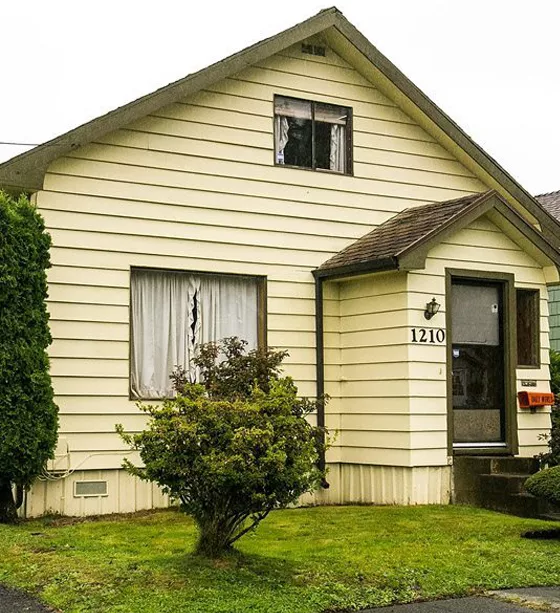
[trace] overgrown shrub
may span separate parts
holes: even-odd
[[[300,496],[317,488],[325,474],[316,466],[323,441],[321,431],[306,420],[306,416],[317,404],[297,397],[297,387],[289,377],[280,377],[280,365],[286,353],[272,350],[246,352],[244,342],[234,338],[203,346],[196,363],[202,375],[203,384],[190,383],[184,370],[177,369],[172,376],[178,397],[164,401],[163,406],[139,405],[150,417],[147,429],[136,435],[125,434],[121,425],[116,428],[128,445],[139,452],[145,467],[139,468],[125,460],[125,466],[129,472],[143,479],[157,482],[164,491],[180,501],[182,510],[193,517],[200,531],[196,552],[214,558],[232,547],[233,543],[256,526],[273,510],[295,503]]]
[[[46,232],[41,217],[25,196],[13,198],[0,190],[0,467],[0,523],[16,520],[16,507],[12,492],[14,484],[19,489],[28,486],[41,471],[47,459],[51,458],[56,444],[58,420],[49,373],[49,365],[46,349],[51,341],[45,300],[47,296],[46,269],[50,266],[49,257],[50,238]]]
[[[525,483],[525,487],[529,493],[542,498],[553,504],[560,504],[560,466],[554,466],[540,471],[531,476]]]

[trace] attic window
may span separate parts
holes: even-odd
[[[302,43],[302,47],[301,49],[303,54],[307,54],[312,55],[324,57],[326,56],[326,48],[323,46],[310,44]]]
[[[317,170],[328,170],[339,173],[351,174],[351,108],[281,96],[276,96],[274,101],[275,113],[275,164]]]

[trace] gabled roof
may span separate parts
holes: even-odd
[[[535,199],[553,216],[557,219],[560,219],[560,191],[555,191],[535,196]]]
[[[376,84],[387,96],[412,102],[407,112],[418,120],[428,119],[441,135],[467,156],[481,172],[523,207],[541,223],[544,232],[560,239],[560,224],[493,159],[363,36],[336,8],[332,7],[291,28],[247,48],[225,59],[101,116],[0,165],[0,186],[19,190],[36,191],[41,189],[48,166],[56,159],[109,133],[234,74],[245,68],[319,33],[336,52],[363,73],[372,73],[377,77]]]
[[[315,276],[324,278],[347,277],[384,270],[407,270],[423,268],[429,251],[452,234],[465,227],[481,216],[494,211],[504,218],[507,224],[517,230],[516,234],[524,237],[556,266],[560,266],[560,252],[553,246],[502,198],[494,190],[479,194],[475,194],[452,200],[406,209],[379,226],[332,257],[314,271]]]

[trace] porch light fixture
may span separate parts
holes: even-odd
[[[437,314],[440,308],[440,305],[436,300],[434,296],[431,301],[428,303],[426,305],[424,313],[424,317],[428,320],[430,320],[433,316]]]

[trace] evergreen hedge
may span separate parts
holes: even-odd
[[[54,402],[46,350],[51,341],[46,304],[47,291],[46,270],[50,265],[49,253],[50,237],[45,231],[42,218],[24,195],[15,198],[0,190],[0,522],[15,521],[16,509],[12,494],[13,486],[28,487],[43,468],[47,460],[52,457],[57,440],[58,410]]]

